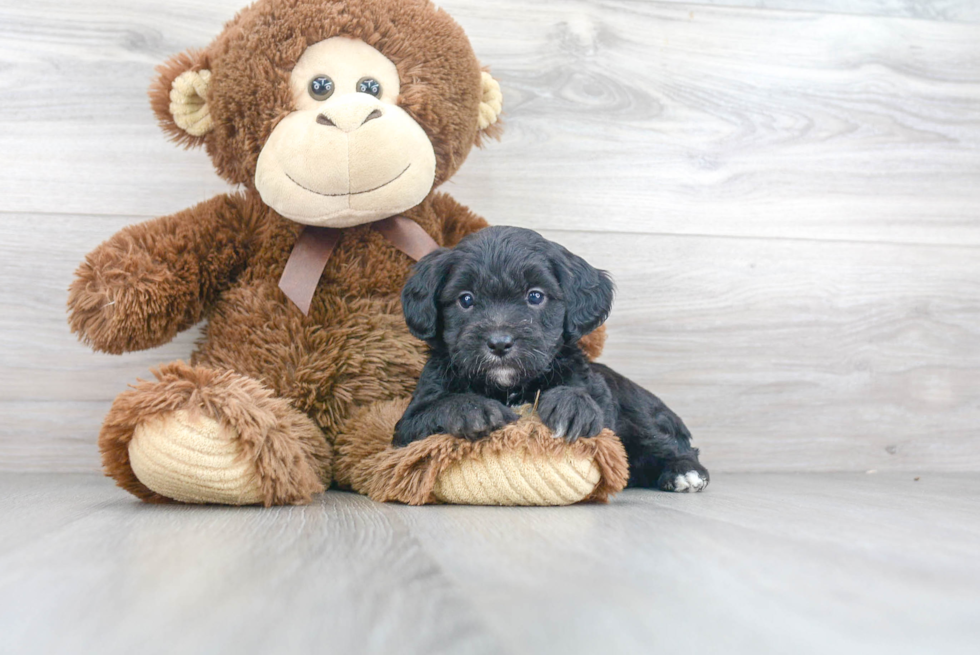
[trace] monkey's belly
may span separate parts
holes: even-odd
[[[405,325],[398,297],[387,297],[347,299],[318,296],[308,318],[293,307],[285,307],[276,289],[262,283],[233,289],[227,292],[211,317],[203,339],[192,359],[193,364],[230,369],[261,381],[302,411],[307,412],[329,437],[335,434],[353,408],[376,401],[411,396],[426,359],[425,344],[410,335]]]

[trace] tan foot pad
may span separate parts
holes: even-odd
[[[243,457],[241,445],[234,428],[223,426],[213,419],[202,414],[178,410],[158,417],[137,426],[128,448],[130,463],[133,471],[141,483],[161,496],[187,503],[214,503],[240,505],[262,503],[263,497],[254,464]]]
[[[351,423],[357,427],[337,439],[338,469],[344,468],[343,482],[379,501],[395,501],[416,505],[435,503],[486,505],[567,505],[584,501],[603,502],[623,488],[628,478],[626,454],[618,438],[608,429],[593,438],[579,440],[570,444],[557,438],[534,416],[523,418],[483,439],[471,442],[448,435],[436,435],[402,448],[393,448],[390,443],[395,423],[404,411],[407,400],[376,404],[356,416]]]
[[[601,473],[597,464],[589,457],[575,457],[568,453],[563,457],[532,455],[525,450],[484,453],[480,458],[465,458],[451,464],[436,479],[432,493],[440,502],[456,504],[491,505],[567,505],[582,501],[594,491],[601,479]]]

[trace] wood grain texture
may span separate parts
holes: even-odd
[[[954,652],[968,653],[978,629],[974,620],[980,598],[974,583],[980,570],[970,559],[980,540],[975,474],[954,478],[895,476],[743,475],[718,476],[706,492],[695,497],[628,490],[606,508],[574,507],[567,513],[548,508],[509,513],[462,508],[432,508],[408,514],[410,528],[496,628],[531,652],[714,653],[933,653],[937,639]],[[944,500],[960,493],[968,495],[947,505]]]
[[[469,602],[411,536],[402,521],[368,499],[351,494],[333,493],[314,505],[273,510],[141,505],[101,478],[41,476],[23,484],[6,479],[0,488],[9,493],[1,510],[7,536],[0,555],[0,653],[236,652],[269,653],[313,652],[390,653],[500,652],[496,637],[487,630]],[[90,500],[96,488],[100,502]]]
[[[631,653],[840,654],[973,653],[980,631],[975,617],[980,610],[980,478],[975,474],[920,475],[846,474],[719,475],[703,495],[675,495],[649,491],[625,491],[609,505],[562,508],[410,507],[377,504],[353,494],[329,492],[311,506],[264,509],[144,506],[96,475],[0,475],[0,482],[0,653],[70,652],[84,654],[203,652],[266,653]]]
[[[473,159],[447,188],[498,222],[518,222],[534,227],[593,229],[600,220],[605,230],[980,244],[972,210],[980,196],[974,181],[980,171],[980,59],[976,24],[659,2],[579,0],[523,4],[510,0],[443,3],[469,31],[477,52],[503,82],[508,135]],[[147,217],[176,211],[224,189],[203,153],[183,153],[165,143],[152,122],[144,95],[155,64],[174,51],[204,45],[239,3],[228,0],[203,9],[196,3],[156,4],[140,2],[7,7],[0,33],[3,89],[15,97],[0,107],[0,148],[8,154],[0,168],[0,193],[7,211],[97,213]],[[65,54],[71,57],[72,94],[61,90]]]
[[[978,244],[976,213],[980,159],[980,30],[976,25],[853,16],[637,2],[562,3],[558,13],[547,3],[530,5],[516,25],[506,26],[508,12],[497,2],[494,34],[508,34],[508,39],[474,38],[477,50],[503,80],[508,133],[502,144],[473,159],[457,182],[459,198],[482,208],[494,221],[526,223],[532,227],[680,234],[939,243]]]
[[[476,153],[446,189],[492,221],[538,228],[615,274],[620,286],[605,360],[659,394],[686,419],[713,470],[976,469],[980,464],[976,425],[980,424],[980,216],[980,30],[970,2],[753,0],[697,3],[606,0],[521,3],[514,0],[440,2],[457,18],[504,87],[507,131],[502,141]],[[96,470],[95,435],[112,398],[155,365],[189,355],[197,330],[160,349],[117,357],[92,354],[67,331],[63,304],[73,271],[86,252],[126,224],[184,208],[227,189],[201,151],[184,152],[163,140],[144,95],[154,66],[178,50],[205,45],[242,2],[43,2],[0,2],[0,299],[0,470]]]
[[[873,16],[897,17],[928,20],[976,23],[980,22],[980,6],[973,0],[781,0],[699,0],[698,4],[704,5],[777,10],[850,14]],[[679,2],[683,4],[691,4],[680,0],[665,0],[669,2]]]

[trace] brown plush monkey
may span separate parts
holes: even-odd
[[[436,245],[450,246],[487,223],[436,188],[454,174],[474,144],[496,134],[501,103],[499,86],[480,66],[461,28],[427,0],[260,0],[239,14],[207,49],[178,55],[163,66],[149,94],[164,131],[184,146],[204,146],[221,176],[244,190],[212,199],[191,209],[122,230],[86,257],[69,292],[71,329],[98,351],[117,353],[159,346],[203,319],[208,324],[190,363],[171,363],[115,400],[99,437],[105,472],[143,500],[249,504],[305,503],[333,481],[383,500],[553,504],[603,498],[625,485],[625,454],[613,434],[568,444],[551,439],[531,417],[476,445],[441,435],[398,451],[390,448],[392,429],[424,363],[424,345],[408,335],[397,299],[415,258]],[[510,482],[496,490],[501,474]],[[601,350],[601,334],[591,346]]]

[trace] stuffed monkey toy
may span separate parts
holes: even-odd
[[[203,320],[206,328],[189,362],[166,363],[115,399],[98,437],[105,473],[144,501],[268,505],[305,503],[332,483],[382,499],[411,503],[560,504],[603,499],[625,486],[627,467],[623,446],[610,432],[569,444],[555,438],[531,415],[475,443],[440,434],[398,450],[391,446],[393,427],[407,403],[425,360],[425,345],[409,335],[398,296],[415,260],[438,246],[452,246],[487,223],[437,188],[460,168],[472,146],[498,135],[502,99],[498,84],[480,65],[461,27],[428,0],[259,0],[236,16],[207,49],[180,54],[163,65],[150,91],[152,106],[165,132],[180,145],[205,148],[220,176],[242,190],[214,198],[179,213],[123,229],[84,258],[69,291],[69,322],[74,333],[96,350],[114,354],[156,347]],[[594,332],[582,345],[594,356],[601,350],[603,334]]]

